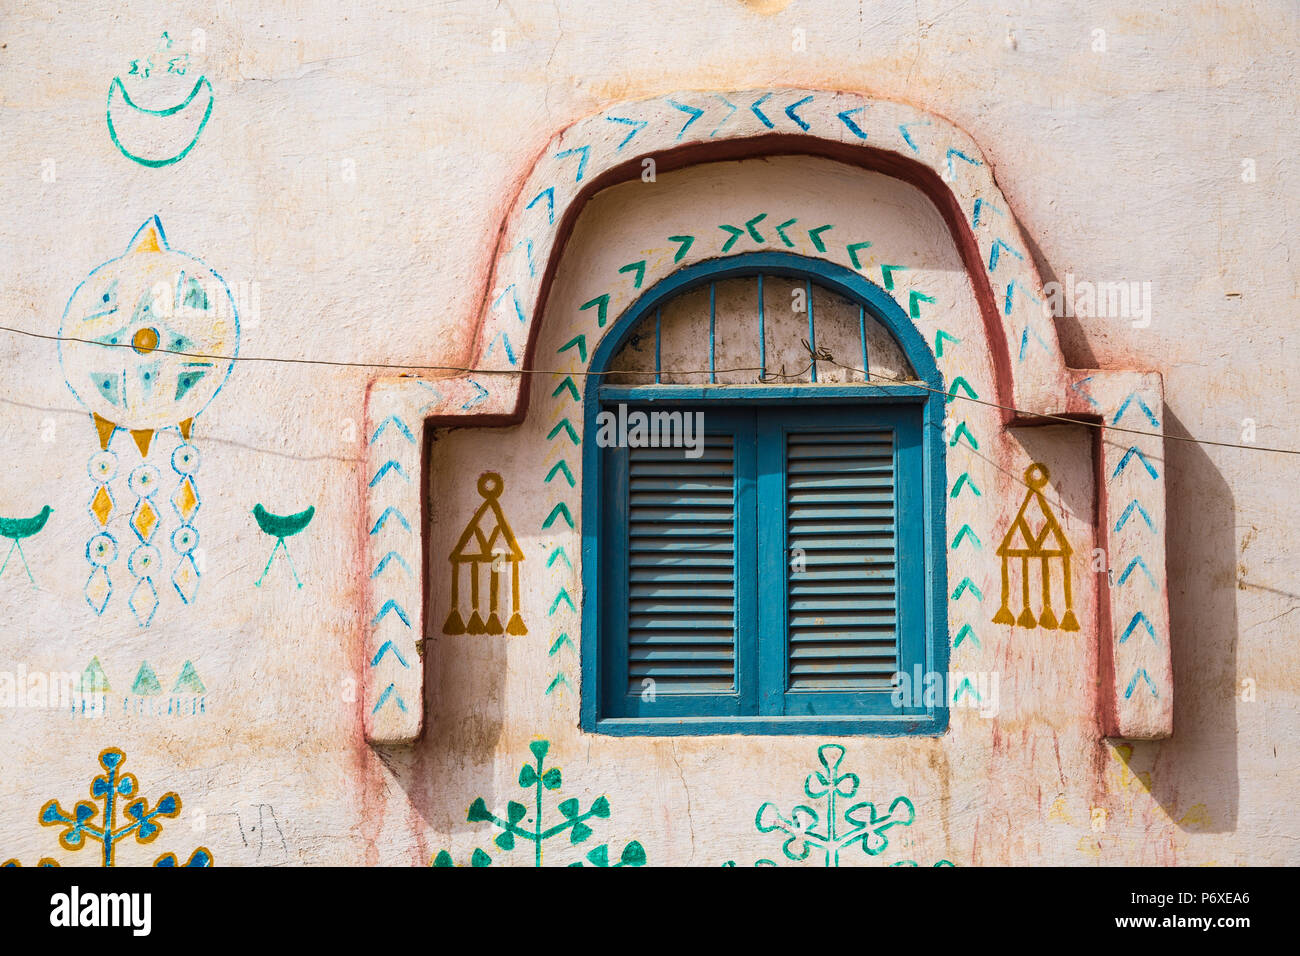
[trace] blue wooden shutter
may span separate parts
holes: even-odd
[[[785,505],[788,690],[818,692],[888,690],[899,665],[896,532],[895,437],[891,428],[860,428],[849,430],[793,430],[785,432]]]
[[[629,448],[627,452],[628,498],[627,525],[627,694],[640,695],[646,678],[653,680],[656,695],[730,693],[736,689],[736,510],[737,494],[735,441],[731,434],[707,434],[701,458],[686,458],[682,449]]]

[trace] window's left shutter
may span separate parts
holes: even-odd
[[[707,435],[701,458],[686,458],[681,448],[628,448],[628,613],[627,617],[628,695],[641,695],[651,679],[656,697],[679,695],[711,695],[734,692],[736,684],[736,451],[732,435]]]

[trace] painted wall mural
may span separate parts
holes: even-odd
[[[190,52],[179,48],[175,39],[163,31],[154,51],[144,58],[132,60],[127,77],[137,91],[137,96],[180,89],[189,91],[176,101],[164,106],[143,106],[133,98],[121,76],[115,76],[109,86],[106,113],[107,129],[113,144],[124,157],[142,166],[156,168],[172,165],[184,159],[197,144],[211,116],[214,103],[213,87],[206,76],[199,75],[191,85],[178,82],[191,72]],[[196,31],[191,46],[202,47],[202,30]]]
[[[505,486],[501,475],[495,472],[486,472],[478,478],[477,489],[484,502],[474,513],[449,556],[451,567],[451,609],[443,627],[444,634],[526,635],[527,629],[519,610],[520,593],[519,578],[520,564],[525,557],[498,501]],[[509,607],[512,612],[504,629],[501,622],[501,577],[508,574],[510,583]],[[466,574],[470,588],[469,606],[473,609],[467,624],[461,615],[460,588],[462,569]],[[488,598],[486,619],[482,613],[483,607],[480,585],[480,574],[486,574]]]
[[[1029,629],[1040,627],[1047,630],[1078,631],[1079,625],[1073,610],[1070,561],[1073,550],[1042,492],[1051,475],[1046,465],[1034,463],[1025,470],[1024,477],[1028,490],[1020,508],[997,549],[1001,562],[1001,607],[992,620],[995,624],[1014,625]],[[1059,560],[1060,591],[1064,602],[1064,615],[1058,620],[1052,606],[1052,569]],[[1020,599],[1020,614],[1014,615],[1009,604],[1011,580],[1017,574],[1012,566],[1019,561]],[[1039,578],[1041,597],[1040,612],[1035,616],[1031,604],[1031,580],[1035,570]]]
[[[754,818],[757,832],[785,834],[781,852],[788,861],[803,862],[818,854],[826,867],[840,867],[842,851],[856,847],[869,857],[881,856],[889,847],[889,831],[896,826],[910,827],[915,819],[915,806],[906,796],[895,797],[884,811],[868,800],[837,806],[840,801],[848,803],[858,794],[862,779],[855,773],[839,770],[846,751],[841,744],[830,743],[819,746],[817,755],[820,766],[805,778],[803,794],[818,805],[798,804],[787,815],[773,802],[763,802]],[[755,865],[778,866],[775,860],[761,859]],[[890,865],[916,866],[916,861],[904,860]],[[942,859],[934,866],[953,866],[951,862]],[[724,866],[735,866],[735,861],[728,861]]]
[[[21,541],[34,536],[43,530],[53,510],[51,506],[46,505],[37,513],[29,517],[19,518],[0,517],[0,537],[10,540],[11,544],[0,567],[0,577],[4,574],[10,559],[16,550],[31,585],[36,586],[30,567],[22,548]]]
[[[109,528],[118,517],[130,514],[124,523],[137,541],[126,560],[132,584],[126,601],[139,626],[149,626],[159,605],[158,579],[164,572],[159,542],[167,539],[176,559],[169,576],[175,592],[186,605],[196,600],[201,570],[194,557],[200,538],[194,519],[202,503],[197,482],[201,454],[191,439],[195,420],[221,389],[231,371],[238,348],[239,326],[234,300],[223,278],[198,258],[172,249],[157,216],[140,226],[123,254],[94,269],[72,294],[60,325],[60,363],[70,391],[90,413],[99,447],[90,457],[88,469],[93,485],[88,507],[94,530],[85,550],[91,569],[84,591],[88,605],[101,616],[123,579],[114,567],[120,555],[118,537]],[[176,484],[168,495],[160,495],[164,476],[150,457],[164,431],[180,435],[169,457]],[[122,501],[118,451],[128,456],[126,489],[134,498],[132,505]],[[168,502],[177,520],[168,537],[162,534]],[[130,436],[129,444],[120,439],[113,443],[121,431]]]
[[[567,230],[602,176],[633,182],[649,160],[727,141],[753,140],[757,157],[770,137],[781,133],[815,140],[840,162],[888,172],[901,163],[917,171],[913,182],[939,211],[974,290],[977,323],[949,324],[953,306],[913,279],[925,268],[879,251],[881,237],[851,234],[832,218],[776,206],[731,214],[711,233],[699,223],[647,237],[600,287],[577,299],[572,326],[563,330],[552,362],[564,362],[549,389],[556,400],[549,438],[554,450],[543,475],[553,503],[543,524],[555,589],[547,616],[554,668],[547,696],[575,687],[570,675],[575,576],[570,570],[577,520],[566,484],[576,491],[576,477],[564,454],[583,440],[572,416],[576,377],[603,331],[641,292],[667,275],[705,258],[766,247],[824,258],[879,280],[932,343],[946,383],[951,411],[945,432],[953,481],[949,495],[950,552],[980,552],[994,533],[983,522],[982,497],[998,475],[976,406],[992,407],[1002,429],[1016,421],[1015,408],[1027,416],[1097,414],[1110,407],[1103,425],[1120,425],[1115,416],[1141,408],[1101,398],[1133,378],[1144,381],[1143,404],[1157,421],[1163,404],[1162,384],[1154,373],[1066,369],[1053,324],[1043,308],[1043,286],[1025,240],[975,141],[941,117],[901,104],[837,90],[772,89],[728,92],[688,91],[614,105],[569,127],[554,138],[525,181],[503,229],[478,314],[469,372],[432,381],[384,376],[373,381],[367,394],[384,396],[385,415],[405,417],[431,405],[444,424],[494,415],[509,419],[523,411],[523,368],[533,365],[522,345],[541,339],[533,334]],[[1117,666],[1115,694],[1103,721],[1115,736],[1166,737],[1173,714],[1167,695],[1141,695],[1144,671],[1158,685],[1169,672],[1167,644],[1145,649],[1134,692],[1126,695]],[[984,598],[997,584],[981,562],[954,566],[949,602],[954,667],[981,651],[980,628],[990,627]],[[1113,466],[1130,479],[1164,440],[1154,432],[1133,437],[1134,456]],[[412,740],[419,733],[418,707],[405,719],[385,720],[383,740]],[[1137,620],[1139,627],[1168,628],[1167,598],[1161,592]],[[1122,509],[1109,482],[1097,491],[1098,509],[1113,525]],[[1098,592],[1113,620],[1129,598]],[[373,523],[384,509],[372,494],[367,517]],[[1074,607],[1054,607],[1048,618],[1067,620]],[[1134,640],[1113,650],[1118,657],[1131,656]],[[375,593],[371,610],[382,614],[385,600]],[[441,401],[429,403],[429,389],[438,391]],[[1154,549],[1144,564],[1163,560]],[[1163,486],[1148,498],[1163,501]],[[407,690],[423,694],[414,678]],[[1078,389],[1086,381],[1090,403]],[[1156,528],[1162,519],[1148,509]]]
[[[261,531],[274,539],[274,544],[262,573],[254,585],[260,587],[269,571],[277,553],[282,550],[288,563],[295,583],[300,590],[304,584],[299,578],[286,539],[303,531],[310,523],[315,513],[315,507],[311,506],[297,513],[282,515],[270,513],[259,503],[253,507],[252,514]]]
[[[116,848],[120,842],[132,836],[138,844],[151,844],[162,834],[163,820],[178,818],[182,809],[182,799],[174,792],[167,792],[151,807],[147,798],[139,796],[139,784],[134,774],[121,772],[127,756],[118,748],[107,748],[99,754],[98,761],[104,773],[91,779],[90,801],[78,801],[69,813],[58,800],[50,800],[39,810],[38,821],[41,826],[59,828],[58,841],[63,849],[76,853],[91,842],[100,844],[102,867],[116,866]],[[214,861],[210,850],[200,845],[182,865],[173,851],[162,854],[152,863],[156,867],[210,867]],[[51,858],[42,858],[40,866],[58,866],[57,862]],[[17,866],[19,861],[9,859],[3,866]]]
[[[541,868],[547,843],[565,836],[569,846],[585,844],[595,833],[590,821],[608,819],[612,813],[607,796],[598,796],[585,811],[579,798],[567,798],[557,803],[558,820],[548,825],[544,798],[548,791],[559,791],[562,785],[561,769],[544,765],[551,746],[549,740],[537,739],[528,744],[534,761],[522,764],[518,779],[519,788],[530,793],[530,804],[512,800],[508,802],[504,819],[490,810],[482,797],[476,798],[469,807],[467,821],[473,823],[489,823],[500,832],[492,840],[500,852],[509,853],[521,845],[531,845],[533,865]],[[646,851],[638,841],[632,840],[625,845],[616,860],[611,861],[609,845],[604,842],[584,854],[586,863],[598,867],[640,867],[647,863]],[[476,848],[471,858],[471,867],[487,866],[493,861],[485,851]],[[451,855],[445,850],[439,852],[432,861],[432,866],[445,867],[454,865]],[[572,867],[582,867],[582,859],[566,864]],[[559,842],[552,847],[557,853],[563,844]]]

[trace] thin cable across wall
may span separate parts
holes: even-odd
[[[1202,445],[1293,455],[1300,455],[1300,449],[1293,449],[1217,441],[1128,428],[1049,413],[1029,411],[1011,406],[932,388],[916,381],[872,374],[867,370],[837,361],[827,349],[811,347],[805,339],[800,343],[810,356],[809,364],[797,372],[780,374],[783,380],[801,376],[815,367],[816,362],[824,362],[864,376],[865,384],[903,384],[954,399],[958,399],[1036,419],[1054,420],[1066,424]],[[159,347],[153,352],[224,362],[255,362],[418,372],[440,372],[463,375],[520,375],[531,374],[592,376],[654,374],[650,372],[613,369],[601,372],[530,368],[510,369],[352,361],[270,356],[232,356],[167,349]],[[80,343],[108,348],[134,348],[130,343],[105,343],[76,337],[52,335],[1,325],[0,331],[48,341]],[[766,368],[757,366],[721,369],[671,370],[675,375],[756,372],[762,381],[766,376]]]

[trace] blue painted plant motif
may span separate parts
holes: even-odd
[[[147,799],[138,796],[139,784],[134,774],[120,772],[126,755],[116,747],[101,751],[98,760],[105,774],[93,778],[90,789],[92,801],[78,801],[70,813],[56,800],[50,800],[41,808],[38,818],[41,825],[61,828],[58,839],[64,849],[77,852],[89,842],[98,842],[102,848],[102,866],[114,867],[116,844],[132,835],[139,844],[149,844],[162,834],[163,820],[176,818],[182,810],[182,799],[174,792],[165,793],[151,808]],[[211,851],[200,845],[182,865],[174,853],[164,853],[153,862],[155,867],[209,867],[214,863]],[[58,866],[54,860],[45,858],[39,863],[43,866]],[[6,861],[5,866],[18,865],[16,861]]]
[[[824,866],[839,867],[841,851],[857,845],[870,857],[878,856],[889,847],[888,831],[895,826],[910,826],[915,818],[914,804],[905,796],[896,797],[883,814],[873,802],[864,801],[851,804],[841,812],[836,809],[839,801],[850,801],[857,795],[861,781],[857,774],[839,771],[845,754],[844,746],[826,743],[817,750],[821,768],[808,775],[804,784],[804,793],[811,800],[821,802],[819,807],[802,804],[796,806],[786,815],[771,801],[763,803],[756,814],[755,825],[760,833],[780,832],[787,836],[782,848],[784,856],[791,861],[803,862],[816,852],[824,855]],[[760,860],[757,865],[776,866],[775,860]],[[917,865],[912,861],[903,861],[895,865]],[[953,865],[946,860],[938,865]]]

